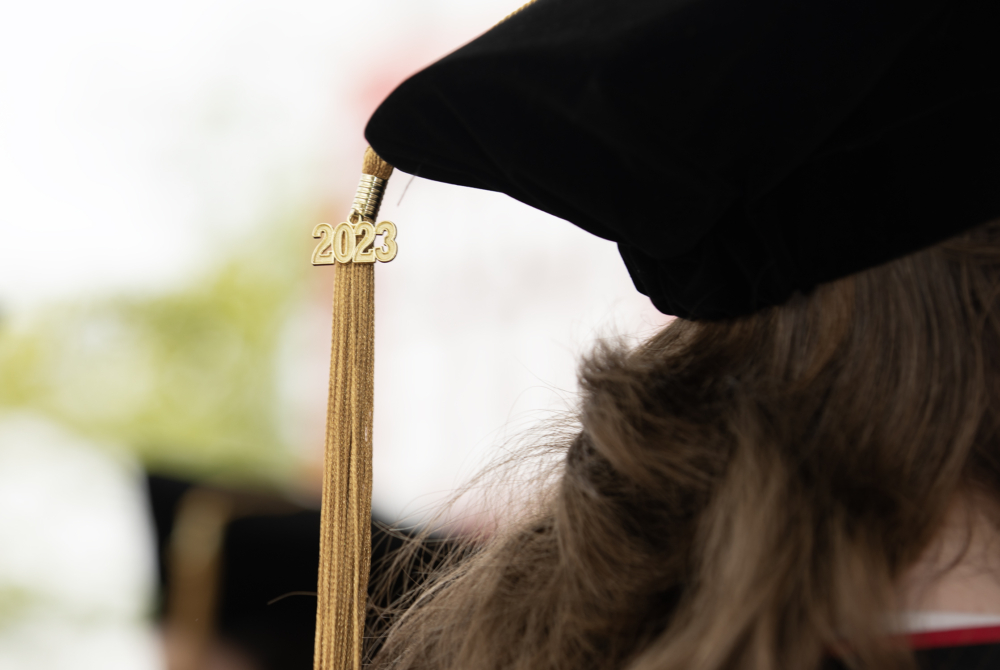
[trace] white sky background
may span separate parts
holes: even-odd
[[[273,213],[292,206],[348,201],[358,178],[364,121],[377,103],[406,75],[482,32],[518,5],[507,0],[178,0],[167,2],[41,0],[0,5],[0,310],[21,314],[53,300],[167,290],[197,276],[233,236],[251,234]],[[385,516],[398,517],[445,496],[504,440],[523,412],[561,406],[573,388],[576,359],[596,334],[645,332],[663,320],[633,289],[614,246],[502,196],[415,180],[401,201],[409,176],[396,173],[382,214],[400,226],[398,260],[378,269],[375,506]],[[304,298],[299,316],[290,325],[282,393],[288,407],[288,432],[310,458],[318,458],[326,388],[329,306],[323,299]],[[307,237],[316,221],[302,221],[302,235]]]
[[[357,154],[371,89],[387,89],[386,70],[398,62],[397,78],[489,26],[480,17],[507,3],[397,0],[281,0],[184,0],[165,2],[43,0],[25,3],[5,2],[0,9],[0,254],[0,298],[10,307],[53,297],[107,290],[160,288],[180,280],[209,260],[212,249],[237,231],[251,231],[269,208],[354,188],[341,183],[343,157]],[[384,55],[372,55],[374,35],[392,45]]]

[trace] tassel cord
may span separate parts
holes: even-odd
[[[374,263],[338,262],[334,271],[334,309],[331,343],[331,360],[321,520],[321,538],[314,665],[314,670],[361,670],[371,546],[372,439],[374,387]],[[369,149],[366,153],[363,173],[386,180],[393,169]],[[377,205],[368,218],[375,219]]]

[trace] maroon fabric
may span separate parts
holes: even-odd
[[[1000,643],[1000,626],[989,626],[985,627],[968,628],[937,631],[931,631],[909,634],[907,638],[909,646],[914,649],[926,649]]]

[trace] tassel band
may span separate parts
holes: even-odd
[[[386,180],[369,174],[362,174],[352,206],[352,218],[355,213],[364,219],[374,220],[377,216],[385,190]]]

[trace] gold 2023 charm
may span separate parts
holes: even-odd
[[[397,230],[395,224],[390,221],[383,221],[375,225],[358,216],[356,222],[345,221],[333,226],[326,223],[319,223],[313,230],[312,236],[320,241],[314,250],[312,257],[312,265],[330,265],[336,262],[345,263],[361,263],[388,262],[396,258],[397,246],[395,239]],[[382,242],[376,246],[376,237],[382,235]]]

